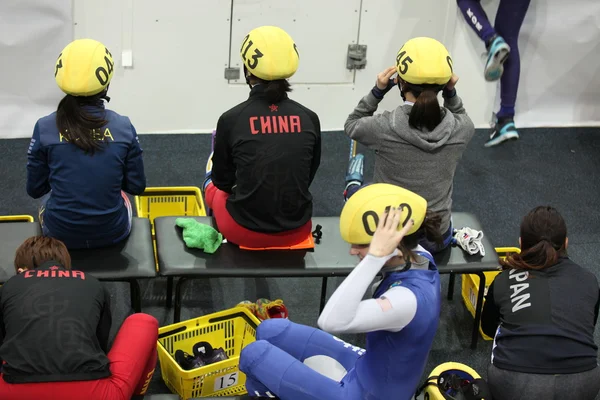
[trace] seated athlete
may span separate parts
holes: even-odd
[[[422,37],[412,39],[405,43],[398,52],[395,67],[390,67],[378,75],[376,85],[359,103],[345,123],[345,132],[352,139],[375,151],[374,182],[395,184],[419,194],[426,199],[430,210],[441,215],[442,220],[441,227],[445,240],[441,247],[424,242],[420,243],[431,252],[437,252],[451,244],[453,231],[451,220],[453,181],[457,165],[474,134],[474,124],[466,112],[455,88],[458,78],[453,73],[452,59],[444,45],[434,39]],[[353,195],[363,184],[363,155],[359,154],[351,160],[346,178],[345,199]],[[396,86],[399,88],[404,104],[392,111],[374,115],[385,94]],[[437,95],[441,90],[444,100],[444,107],[439,106]]]
[[[136,195],[144,192],[146,185],[142,153],[136,131],[129,119],[105,108],[104,100],[108,101],[107,92],[113,74],[114,64],[111,54],[105,46],[91,39],[82,39],[69,43],[59,56],[55,68],[55,78],[59,88],[67,94],[59,103],[57,111],[37,121],[29,147],[27,169],[27,193],[34,198],[43,198],[39,213],[43,234],[62,240],[69,249],[104,247],[120,242],[128,237],[131,229],[132,211],[130,201],[125,193]]]
[[[16,275],[9,279],[0,289],[0,400],[28,400],[47,399],[52,393],[62,400],[124,400],[145,394],[155,368],[157,356],[158,321],[152,316],[140,313],[129,316],[122,324],[109,351],[109,334],[111,326],[110,297],[98,280],[83,272],[71,269],[71,260],[67,249],[63,243],[53,238],[40,236],[27,239],[17,250],[15,256]]]
[[[376,400],[385,399],[408,400],[414,395],[423,372],[438,324],[440,309],[440,280],[436,265],[431,254],[417,244],[422,231],[428,232],[431,240],[441,240],[440,232],[435,230],[426,214],[427,203],[423,198],[402,188],[387,184],[373,184],[356,193],[344,206],[340,219],[340,228],[343,239],[352,244],[351,253],[359,257],[360,263],[335,291],[318,320],[321,330],[280,319],[273,319],[262,322],[257,329],[257,340],[242,350],[239,367],[247,376],[246,386],[250,395],[261,397],[278,397],[284,400]],[[347,333],[367,333],[367,350],[350,345],[324,331],[336,334]],[[372,299],[363,300],[364,295],[380,273],[384,277],[373,286]]]
[[[482,331],[494,339],[491,363],[488,368],[488,381],[494,400],[533,399],[565,399],[594,400],[600,391],[600,370],[597,359],[597,346],[594,341],[594,332],[600,306],[600,291],[598,281],[595,275],[572,261],[567,255],[568,241],[565,221],[557,210],[551,207],[537,207],[524,217],[520,229],[520,242],[521,253],[512,255],[501,261],[504,271],[498,275],[488,289],[482,315]]]
[[[256,248],[293,246],[306,240],[311,235],[312,197],[309,189],[320,163],[321,151],[320,123],[317,115],[306,107],[288,98],[287,92],[292,91],[288,80],[298,69],[299,57],[296,45],[290,36],[279,27],[263,26],[253,30],[245,37],[240,50],[246,81],[251,88],[249,99],[226,112],[219,119],[214,139],[214,148],[207,166],[207,176],[203,186],[207,206],[211,208],[219,230],[228,241],[241,246]]]

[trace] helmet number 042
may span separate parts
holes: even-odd
[[[114,64],[111,60],[108,56],[112,58],[111,54],[107,48],[105,48],[106,54],[109,55],[104,57],[106,64],[106,68],[100,66],[96,69],[95,74],[100,84],[104,86],[108,81],[109,77],[112,72],[114,68]]]
[[[363,213],[362,218],[363,226],[367,235],[374,236],[375,230],[379,224],[379,216],[374,210],[370,210]],[[403,203],[398,206],[402,210],[406,210],[407,214],[404,220],[401,225],[403,227],[411,219],[412,215],[412,209],[409,204]],[[371,229],[370,218],[372,221],[375,229]],[[386,207],[386,211],[389,211],[390,206]]]

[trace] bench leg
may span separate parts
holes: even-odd
[[[326,303],[327,287],[327,277],[323,277],[322,280],[321,295],[320,304],[319,315],[320,315],[324,308]]]
[[[479,328],[481,320],[481,316],[482,312],[484,295],[486,284],[486,278],[484,272],[478,272],[477,275],[479,276],[480,280],[476,306],[475,309],[475,315],[473,328],[472,335],[471,348],[476,349],[479,336]]]
[[[166,308],[171,308],[172,306],[173,285],[173,277],[168,277],[167,280],[167,284],[166,303]]]
[[[137,280],[134,279],[129,281],[130,285],[130,289],[131,303],[132,307],[136,313],[140,313],[141,311],[141,292],[139,284]]]
[[[175,287],[175,294],[174,317],[174,323],[180,322],[181,317],[182,299],[182,285],[186,280],[187,282],[187,278],[182,277],[180,278],[179,278]]]
[[[452,302],[453,298],[455,282],[455,273],[451,273],[449,279],[448,290],[447,299]]]

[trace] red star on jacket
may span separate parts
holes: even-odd
[[[52,266],[48,269],[53,270],[57,270],[60,268],[57,266]]]
[[[275,112],[278,111],[278,106],[274,104],[270,105],[269,107],[271,111],[271,112]]]

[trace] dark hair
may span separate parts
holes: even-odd
[[[269,81],[261,79],[249,73],[248,69],[244,65],[244,71],[248,83],[258,83],[262,84],[266,86],[265,93],[269,102],[273,103],[277,103],[281,101],[286,98],[286,93],[287,93],[292,91],[291,84],[285,79],[281,79]]]
[[[521,245],[521,253],[509,255],[505,260],[499,260],[504,269],[543,269],[551,266],[555,264],[560,256],[566,256],[566,247],[567,229],[566,224],[562,216],[555,208],[548,206],[540,206],[535,208],[531,211],[523,218],[520,229]]]
[[[62,241],[50,237],[40,236],[35,236],[27,239],[18,247],[15,253],[14,265],[17,272],[20,268],[32,270],[49,261],[55,261],[59,263],[66,269],[71,269],[71,257],[66,247]]]
[[[66,95],[60,102],[57,109],[56,120],[57,127],[60,133],[65,139],[83,150],[87,153],[93,154],[96,150],[100,150],[105,140],[104,136],[100,133],[94,133],[94,129],[99,129],[105,126],[109,122],[105,120],[104,115],[100,116],[90,114],[82,107],[92,105],[97,105],[102,102],[102,98],[106,96],[106,90],[101,93],[93,96],[83,97],[78,97],[70,95]]]
[[[441,246],[443,243],[443,236],[441,230],[441,223],[442,219],[440,214],[432,212],[428,210],[421,226],[416,232],[403,238],[398,247],[404,256],[408,255],[411,260],[415,260],[415,256],[412,251],[419,243],[424,238],[431,242]]]
[[[434,130],[436,126],[440,124],[442,120],[442,116],[436,90],[426,89],[421,92],[412,91],[416,97],[416,101],[411,110],[409,117],[409,125],[413,128],[421,130],[424,128],[430,131]]]

